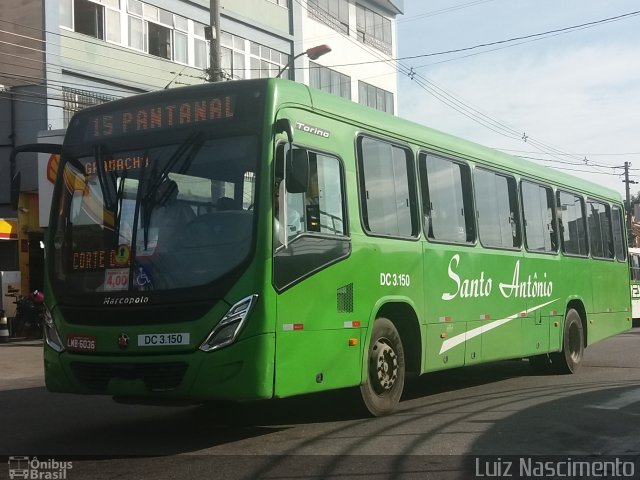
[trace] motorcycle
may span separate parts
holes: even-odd
[[[44,296],[42,292],[35,290],[27,296],[19,295],[16,291],[5,295],[8,297],[13,297],[16,305],[16,312],[12,322],[13,326],[13,337],[42,338],[43,334],[44,310]]]

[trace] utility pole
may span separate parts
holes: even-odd
[[[622,183],[625,183],[626,201],[626,214],[628,234],[628,242],[629,246],[633,246],[635,243],[633,240],[634,237],[632,227],[632,216],[630,194],[630,184],[637,184],[638,182],[629,179],[629,162],[625,162],[624,167],[624,173],[625,177]]]
[[[210,46],[210,58],[209,81],[212,82],[216,82],[221,80],[221,71],[220,58],[221,54],[220,45],[220,9],[219,0],[210,0],[210,27],[211,31]]]

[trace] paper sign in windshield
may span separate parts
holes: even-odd
[[[129,285],[129,268],[123,268],[121,269],[109,269],[105,270],[105,276],[104,291],[116,291],[127,290]]]

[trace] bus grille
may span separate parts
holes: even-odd
[[[137,380],[142,380],[150,391],[165,391],[174,389],[181,383],[187,368],[187,364],[183,362],[145,364],[131,363],[118,363],[110,364],[83,362],[71,362],[71,368],[78,381],[85,387],[98,391],[106,391],[110,379]]]
[[[342,287],[337,290],[337,311],[340,313],[353,313],[353,282]]]

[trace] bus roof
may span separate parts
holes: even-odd
[[[235,88],[271,88],[280,102],[279,106],[292,105],[301,105],[371,132],[386,136],[433,151],[468,160],[564,188],[584,194],[614,201],[621,202],[621,196],[619,192],[548,167],[436,130],[319,90],[311,88],[303,84],[283,79],[254,79],[181,87],[138,95],[91,107],[78,112],[78,116],[90,115],[96,112],[167,98],[177,99],[211,91],[222,91],[233,84]]]
[[[280,90],[297,91],[296,100],[302,100],[305,96],[309,102],[308,106],[316,111],[329,114],[333,117],[375,133],[387,136],[434,151],[473,161],[488,166],[496,168],[581,193],[614,201],[621,202],[621,195],[617,191],[539,164],[460,138],[342,98],[289,80],[271,79],[272,82],[277,82],[276,89]],[[277,96],[289,100],[289,95]],[[307,90],[307,95],[302,94],[301,90]]]

